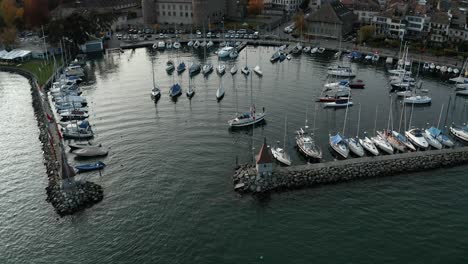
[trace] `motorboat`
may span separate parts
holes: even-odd
[[[404,91],[400,91],[396,93],[398,97],[411,97],[413,94],[414,93],[410,90],[406,90]]]
[[[76,104],[81,104],[81,106],[85,106],[87,105],[87,101],[84,97],[76,95],[67,95],[63,96],[58,96],[54,98],[55,103],[58,105],[69,103]]]
[[[435,69],[438,71],[440,71],[441,66],[440,65],[436,65]]]
[[[274,62],[278,61],[280,58],[280,52],[278,51],[276,52],[271,56],[270,61],[271,62],[273,63]]]
[[[453,72],[453,68],[452,67],[448,67],[447,69],[447,73],[451,74]]]
[[[287,60],[291,60],[291,56],[288,54],[286,57]]]
[[[181,62],[177,67],[177,73],[179,74],[183,73],[186,69],[186,66],[184,62]]]
[[[348,87],[349,83],[349,81],[345,80],[340,80],[342,81],[334,82],[328,82],[324,84],[324,88],[327,90],[335,88],[343,88]]]
[[[442,131],[437,128],[433,127],[429,127],[431,128],[425,130],[425,134],[426,136],[430,135],[433,139],[434,138],[442,144],[442,145],[450,148],[454,146],[454,142],[448,137],[442,133]],[[431,142],[429,141],[428,141],[429,143]]]
[[[335,102],[337,100],[345,100],[348,98],[346,97],[341,97],[325,95],[326,96],[319,97],[317,101],[320,102]]]
[[[456,95],[458,95],[467,96],[468,94],[468,89],[466,89],[462,90],[456,91]]]
[[[304,154],[306,157],[316,159],[321,159],[322,157],[322,152],[320,148],[317,145],[313,137],[301,128],[300,130],[296,132],[296,143],[298,147],[300,152]]]
[[[166,45],[166,49],[171,49],[172,47],[172,41],[168,40],[170,41],[167,41]]]
[[[188,42],[187,45],[188,47],[192,47],[194,45],[194,41],[192,40]]]
[[[98,161],[98,162],[86,164],[83,164],[75,166],[75,168],[79,173],[84,172],[86,172],[91,171],[104,169],[106,166],[107,165],[100,161]]]
[[[202,41],[200,44],[200,47],[204,48],[205,46],[206,48],[207,42],[206,41]]]
[[[324,53],[325,49],[324,47],[319,47],[317,50],[317,52],[321,54]]]
[[[380,58],[379,54],[375,53],[371,56],[373,57],[370,59],[374,62],[378,62]]]
[[[429,67],[432,72],[435,68],[436,67],[434,63],[431,63],[429,66]]]
[[[406,137],[411,141],[414,145],[415,146],[419,148],[425,149],[429,147],[429,145],[425,138],[423,134],[423,131],[419,129],[412,129],[410,130],[405,132]]]
[[[245,75],[249,75],[250,74],[250,70],[248,66],[244,66],[243,68],[242,66],[241,73]]]
[[[359,141],[357,138],[347,138],[345,139],[344,140],[345,144],[346,144],[350,151],[359,157],[361,157],[365,155],[364,150]]]
[[[236,49],[233,47],[228,46],[224,47],[219,50],[218,49],[218,54],[217,54],[219,58],[224,58],[229,57],[229,55]]]
[[[459,74],[459,71],[456,67],[455,69],[454,67],[453,72],[455,75]]]
[[[95,136],[89,124],[89,122],[85,121],[78,125],[73,124],[69,124],[72,126],[67,126],[62,132],[63,138],[66,139],[84,139],[82,140],[90,139]]]
[[[224,64],[219,64],[217,67],[217,73],[221,75],[224,75],[226,67]]]
[[[346,159],[349,155],[349,149],[346,144],[343,138],[338,134],[337,134],[333,136],[331,135],[329,135],[329,144],[333,150],[337,152],[340,156]]]
[[[174,63],[172,60],[169,60],[166,64],[166,72],[171,73],[172,73],[172,70],[173,72],[175,68]]]
[[[457,138],[466,142],[468,142],[468,130],[467,126],[461,127],[463,126],[459,126],[453,125],[449,128],[451,133]]]
[[[377,135],[371,138],[371,139],[374,144],[383,151],[388,154],[392,154],[394,153],[394,149],[393,148],[386,139],[379,135]]]
[[[308,53],[310,52],[311,48],[310,46],[307,46],[303,48],[303,52],[307,54]]]
[[[200,42],[197,40],[196,40],[193,45],[193,48],[197,49],[200,45]]]
[[[286,44],[281,46],[277,49],[280,51],[284,51],[287,47],[287,45]]]
[[[341,58],[342,54],[342,51],[341,50],[337,51],[334,55],[334,58]]]
[[[357,79],[359,80],[353,80],[349,82],[348,86],[351,88],[356,88],[361,89],[365,87],[365,84],[363,80]]]
[[[68,145],[72,151],[78,149],[92,147],[99,147],[103,146],[101,144],[97,144],[89,141],[76,141],[72,143],[69,143]]]
[[[88,158],[95,157],[104,156],[108,155],[109,150],[108,148],[98,147],[85,147],[87,148],[83,148],[75,150],[71,153],[73,153],[78,157]]]
[[[202,70],[203,75],[206,76],[212,72],[213,70],[213,65],[210,63],[206,63],[208,64],[203,65]]]
[[[379,152],[377,148],[372,140],[366,136],[364,139],[359,138],[359,142],[362,147],[370,153],[375,156],[379,155]]]
[[[261,76],[259,77],[263,76],[263,72],[261,70],[260,66],[256,65],[258,66],[255,66],[253,71],[259,76]]]
[[[310,53],[313,54],[317,53],[318,49],[318,47],[315,47],[311,48],[311,49]]]
[[[279,58],[280,62],[284,61],[286,58],[286,54],[284,52],[280,52],[280,57]]]
[[[192,63],[189,69],[189,74],[190,76],[194,76],[199,73],[200,73],[201,69],[200,64],[196,63]]]
[[[440,69],[441,73],[443,73],[447,72],[447,66],[441,66]]]
[[[430,66],[429,63],[425,62],[423,65],[423,70],[427,71],[430,70]]]
[[[346,99],[338,99],[333,102],[329,102],[324,104],[325,107],[334,108],[340,108],[344,107],[353,106],[353,102],[348,98],[344,98]]]
[[[423,96],[417,95],[415,96],[413,96],[407,97],[403,99],[404,103],[411,104],[427,104],[431,103],[431,97],[427,96]]]
[[[157,48],[158,50],[158,43],[155,43],[152,45],[152,49],[156,50]]]
[[[422,134],[429,145],[436,149],[442,149],[443,146],[441,142],[434,137],[432,135],[431,131],[428,129],[427,129],[423,131]]]
[[[213,41],[209,41],[206,45],[206,48],[209,48],[213,46],[214,45]]]
[[[172,85],[169,91],[169,95],[174,98],[179,96],[183,93],[182,92],[181,86],[177,83],[176,83]]]
[[[181,45],[180,42],[177,41],[173,43],[173,48],[178,49],[182,46]]]
[[[233,128],[240,127],[244,127],[256,124],[257,123],[262,122],[265,118],[266,113],[264,112],[260,113],[252,112],[248,112],[239,115],[232,119],[228,121],[229,126]]]
[[[89,117],[89,116],[86,112],[77,110],[69,110],[71,111],[64,112],[59,114],[61,118],[61,121],[66,121],[79,120],[83,120]]]
[[[238,69],[236,65],[233,65],[231,69],[230,70],[231,75],[235,75],[237,73]]]
[[[463,90],[468,89],[468,83],[458,83],[455,85],[456,89],[457,90]]]
[[[74,65],[72,66],[68,66],[65,70],[65,75],[68,76],[72,76],[83,77],[85,75],[82,67],[78,65]]]
[[[327,72],[328,75],[343,77],[355,77],[356,75],[354,71],[349,67],[342,67],[344,68],[334,69],[329,69]]]

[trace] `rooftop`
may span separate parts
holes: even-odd
[[[262,146],[260,151],[256,158],[256,162],[257,164],[261,164],[272,163],[273,161],[273,159],[269,148],[266,144],[266,139]]]

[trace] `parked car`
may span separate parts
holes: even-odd
[[[212,33],[210,32],[209,31],[206,35],[207,38],[211,38]]]
[[[164,37],[163,33],[160,33],[159,36],[159,38],[163,38]]]

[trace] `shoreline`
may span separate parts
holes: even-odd
[[[92,182],[86,181],[82,183],[76,182],[72,179],[62,180],[61,175],[63,165],[61,161],[64,149],[63,141],[60,135],[59,128],[57,122],[49,104],[47,94],[44,89],[55,79],[52,75],[42,87],[38,84],[36,76],[32,73],[19,68],[4,66],[0,66],[0,71],[18,74],[28,79],[30,86],[34,115],[36,119],[39,130],[39,139],[43,153],[44,164],[46,168],[46,172],[48,179],[48,186],[45,188],[47,196],[46,200],[52,204],[56,212],[61,216],[69,215],[91,206],[103,199],[103,190],[101,186]],[[69,188],[72,185],[77,188]],[[48,118],[52,119],[50,122]]]

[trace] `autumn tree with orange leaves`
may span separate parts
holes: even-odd
[[[250,15],[258,15],[262,12],[264,7],[264,3],[263,0],[249,0],[248,4],[248,8],[247,8],[249,16]]]
[[[16,39],[17,27],[23,24],[23,8],[17,8],[15,0],[0,0],[0,12],[1,20],[3,21],[2,26],[4,26],[0,28],[0,42],[9,45],[14,43]]]

